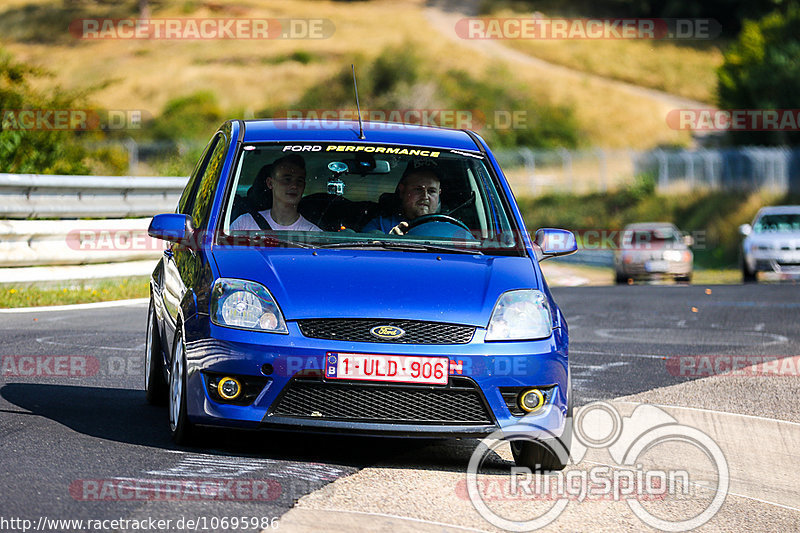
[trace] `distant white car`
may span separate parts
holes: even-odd
[[[741,234],[745,236],[742,244],[741,255],[741,266],[744,283],[756,281],[757,273],[769,271],[788,274],[800,274],[800,206],[771,206],[760,209],[752,224],[742,224],[739,229]]]

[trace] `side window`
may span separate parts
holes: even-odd
[[[179,200],[177,212],[183,214],[191,214],[193,209],[195,194],[199,180],[203,173],[208,161],[209,156],[215,147],[220,136],[215,134],[204,150]]]
[[[194,227],[199,228],[204,227],[207,222],[210,209],[213,202],[214,196],[224,163],[228,145],[227,139],[223,134],[219,134],[215,145],[199,180],[199,185],[194,195],[195,199],[191,215]]]

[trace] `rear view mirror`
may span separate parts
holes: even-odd
[[[739,232],[744,236],[749,236],[752,231],[752,226],[749,224],[743,224],[739,226]]]
[[[534,242],[540,247],[544,258],[568,255],[575,253],[577,250],[577,243],[574,234],[568,230],[549,228],[542,228],[536,231]]]
[[[155,238],[177,243],[185,243],[191,239],[193,231],[193,226],[191,216],[183,214],[173,213],[154,215],[148,229],[148,235]]]

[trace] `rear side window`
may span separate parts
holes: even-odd
[[[220,136],[218,133],[211,140],[206,147],[187,184],[179,200],[177,212],[183,214],[191,214],[194,206],[195,192],[199,181],[205,170],[209,157],[217,143]]]
[[[193,224],[195,228],[204,228],[207,222],[210,209],[213,203],[214,196],[224,163],[228,145],[227,138],[221,133],[219,133],[214,147],[209,156],[202,174],[199,179],[199,184],[194,195],[194,205],[191,213]]]

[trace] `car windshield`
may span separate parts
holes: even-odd
[[[521,254],[525,251],[512,217],[483,156],[477,153],[416,146],[356,144],[301,143],[279,144],[246,144],[240,153],[219,233],[221,240],[251,242],[256,238],[269,245],[352,248],[467,253]]]
[[[755,233],[774,232],[800,232],[800,213],[786,213],[784,214],[772,214],[764,215],[757,220],[754,226]]]
[[[623,246],[627,248],[673,247],[682,243],[682,238],[674,229],[667,227],[662,228],[634,229],[626,229],[623,234]]]

